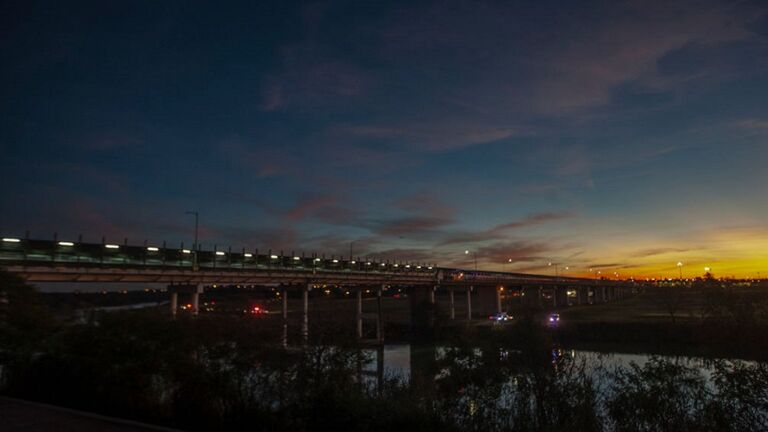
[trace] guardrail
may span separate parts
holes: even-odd
[[[197,250],[167,247],[165,243],[156,246],[148,244],[140,246],[102,242],[98,244],[67,241],[32,240],[9,237],[3,237],[0,241],[0,263],[19,265],[76,264],[93,266],[128,267],[166,267],[197,270],[268,270],[272,269],[289,270],[410,274],[417,273],[427,275],[435,273],[436,267],[428,264],[407,262],[349,259],[313,255],[276,254],[269,251],[265,254],[256,250],[250,251],[243,249],[234,251],[230,248],[223,250]]]

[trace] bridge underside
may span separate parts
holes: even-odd
[[[190,269],[146,268],[129,269],[121,268],[58,266],[6,266],[4,270],[14,273],[31,282],[112,282],[159,283],[176,284],[268,284],[281,283],[285,284],[316,283],[327,283],[339,285],[387,283],[401,285],[434,285],[435,281],[433,274],[412,274],[361,273],[321,271],[314,272],[308,271],[263,270],[255,271],[227,270],[215,270],[195,271]]]

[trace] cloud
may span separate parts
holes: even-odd
[[[613,92],[620,84],[640,80],[652,84],[657,74],[657,63],[667,54],[691,45],[713,45],[749,38],[751,34],[746,27],[755,17],[720,2],[678,2],[674,4],[651,3],[642,1],[611,3],[602,13],[602,20],[595,23],[586,31],[565,28],[569,43],[558,49],[543,53],[536,66],[542,68],[541,78],[533,82],[533,100],[537,109],[544,113],[561,113],[583,108],[609,104]]]
[[[495,124],[469,118],[454,119],[442,117],[438,119],[431,119],[414,124],[405,121],[397,120],[387,124],[373,124],[339,125],[333,126],[329,132],[332,136],[341,137],[353,140],[366,139],[385,139],[399,141],[402,147],[409,150],[428,153],[449,151],[476,145],[489,143],[509,138],[527,135],[532,132],[520,126]]]
[[[281,70],[266,77],[263,81],[260,107],[264,111],[316,108],[332,106],[339,107],[364,95],[373,83],[373,75],[354,64],[340,59],[319,58],[317,54],[309,54],[314,48],[311,43],[307,45],[296,45],[283,48],[283,65]]]
[[[478,255],[484,262],[505,264],[509,263],[511,258],[511,264],[516,265],[520,263],[539,261],[544,261],[546,256],[551,255],[551,251],[559,249],[553,244],[544,242],[532,241],[512,241],[508,242],[501,242],[486,246],[481,247],[477,249]]]
[[[768,131],[768,119],[749,118],[731,123],[736,128],[748,131],[759,132],[763,132]]]
[[[416,234],[421,235],[433,233],[438,229],[454,223],[453,219],[444,217],[416,216],[408,217],[372,222],[369,226],[373,233],[383,236],[403,236]]]
[[[446,245],[464,243],[473,243],[502,238],[510,231],[522,228],[534,226],[570,218],[575,215],[570,212],[545,212],[531,215],[521,220],[498,225],[486,230],[473,232],[467,232],[452,234],[440,242],[440,245]]]
[[[654,248],[646,249],[632,253],[630,257],[642,258],[660,255],[671,253],[680,253],[689,251],[691,249],[685,248],[666,247],[664,248]]]

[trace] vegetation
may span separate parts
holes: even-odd
[[[410,379],[389,374],[375,379],[366,375],[364,366],[373,360],[331,324],[316,332],[307,346],[285,349],[280,346],[280,329],[266,327],[244,317],[213,316],[172,320],[157,311],[134,311],[95,315],[85,322],[65,322],[52,318],[31,289],[13,277],[1,275],[2,296],[9,301],[0,304],[1,389],[4,394],[190,430],[390,430],[401,428],[427,430],[616,431],[707,431],[768,430],[768,363],[715,360],[705,369],[678,359],[653,358],[646,363],[612,368],[599,361],[586,362],[556,348],[551,334],[530,318],[507,330],[477,338],[478,329],[468,329],[440,346],[430,345],[412,349]]]

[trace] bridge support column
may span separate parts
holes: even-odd
[[[192,309],[191,311],[193,315],[197,315],[199,311],[199,295],[204,292],[204,288],[200,285],[196,284],[188,284],[184,285],[168,285],[167,289],[171,296],[171,310],[172,316],[176,316],[178,309],[178,293],[187,294],[191,294],[191,301]]]
[[[435,305],[436,303],[436,297],[435,299],[437,289],[440,288],[437,286],[433,286],[429,291],[429,302],[431,305]]]
[[[199,293],[195,291],[192,295],[192,314],[194,315],[198,315],[199,313]]]
[[[177,314],[178,306],[178,294],[177,292],[173,292],[171,293],[170,304],[171,314],[173,318],[175,318]]]
[[[537,291],[537,303],[539,307],[542,307],[543,305],[543,287],[539,287]]]
[[[466,291],[466,303],[467,311],[466,315],[468,321],[471,321],[472,317],[472,310],[471,295],[473,287],[471,285]]]
[[[449,289],[449,303],[450,315],[450,319],[453,320],[455,319],[455,303],[454,292],[454,288],[451,286]]]
[[[356,295],[356,333],[358,339],[362,339],[363,335],[363,325],[362,302],[362,289],[358,288]]]
[[[288,343],[288,292],[287,287],[283,286],[281,291],[282,313],[282,343],[283,347],[287,347]]]
[[[384,285],[380,285],[377,291],[377,307],[376,330],[376,334],[378,344],[383,344],[384,338],[383,323],[382,293]]]
[[[303,312],[302,325],[302,337],[305,342],[308,340],[308,303],[309,284],[304,284],[302,291]]]

